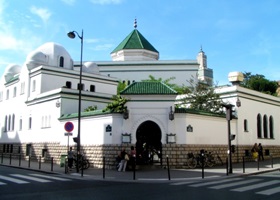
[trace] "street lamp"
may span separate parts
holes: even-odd
[[[80,131],[81,129],[81,99],[82,81],[82,66],[83,48],[83,29],[82,32],[81,36],[75,31],[70,32],[67,34],[69,38],[73,39],[77,36],[76,35],[80,38],[81,42],[81,47],[80,64],[80,68],[79,83],[78,87],[79,91],[78,108],[78,127],[77,144],[77,153],[80,153],[80,149],[81,135]],[[77,173],[79,170],[78,162],[77,162]],[[77,159],[79,159],[78,155],[77,154]]]

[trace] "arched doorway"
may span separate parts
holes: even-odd
[[[162,165],[161,155],[162,149],[162,145],[161,140],[162,136],[160,128],[155,122],[148,120],[139,125],[139,126],[136,132],[136,141],[137,163],[140,164],[151,164],[156,162],[160,162]]]

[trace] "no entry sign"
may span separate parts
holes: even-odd
[[[66,122],[64,126],[65,130],[65,131],[70,132],[72,132],[74,128],[74,126],[72,122]]]

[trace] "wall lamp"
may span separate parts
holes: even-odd
[[[170,106],[169,119],[169,120],[173,121],[171,120],[174,120],[174,113],[172,109],[172,106]]]

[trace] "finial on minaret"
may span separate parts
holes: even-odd
[[[203,52],[203,49],[201,44],[200,52]]]
[[[135,30],[137,27],[137,19],[135,17],[134,26]]]

